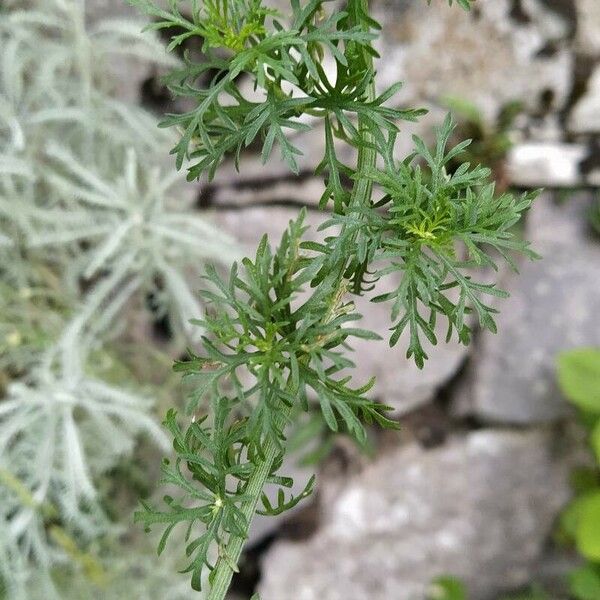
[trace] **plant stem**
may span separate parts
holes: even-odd
[[[271,471],[274,460],[281,450],[270,437],[265,444],[264,450],[264,459],[257,467],[250,478],[245,493],[252,497],[241,506],[241,510],[248,524],[250,525],[267,479]],[[220,556],[213,572],[213,579],[208,600],[224,600],[230,585],[233,574],[230,564],[226,559]],[[226,551],[232,562],[237,566],[246,538],[239,536],[233,536],[228,540]],[[280,413],[280,420],[283,427],[288,418],[291,408],[285,404]]]
[[[249,480],[245,493],[252,498],[242,505],[241,510],[249,525],[251,522],[274,461],[281,449],[270,439],[265,443],[264,454],[264,460],[259,464]],[[228,590],[233,576],[232,563],[237,565],[246,539],[240,536],[232,536],[227,544],[226,550],[229,560],[219,556],[214,570],[211,588],[208,600],[224,600]],[[367,130],[363,130],[366,144],[359,146],[357,162],[357,173],[375,166],[377,154],[372,142],[372,136]],[[349,210],[362,206],[369,202],[371,197],[373,183],[369,180],[360,177],[354,185],[349,203]],[[348,10],[350,15],[356,14],[360,11],[368,14],[368,0],[348,0]],[[375,91],[374,76],[366,89],[366,102],[373,101],[376,96]],[[284,404],[280,412],[280,426],[284,427],[292,408]],[[373,74],[373,64],[371,55],[363,49],[363,57],[364,67]],[[345,284],[343,276],[347,266],[346,261],[342,261],[339,266],[339,287]],[[358,122],[359,130],[363,129],[360,116]]]

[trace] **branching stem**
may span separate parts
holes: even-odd
[[[230,560],[220,556],[213,572],[213,578],[208,600],[224,600],[230,585],[233,574],[231,563],[237,565],[246,539],[240,536],[232,536],[228,541],[226,552]],[[241,508],[243,514],[250,525],[274,461],[281,450],[270,438],[264,446],[264,461],[256,469],[250,479],[245,492],[252,498],[245,502]],[[365,130],[365,144],[359,147],[357,161],[357,172],[360,173],[367,169],[375,168],[377,153],[372,143],[372,135]],[[361,177],[357,179],[353,188],[349,205],[349,210],[362,206],[369,202],[372,193],[373,181]],[[348,5],[349,15],[355,14],[359,11],[368,12],[368,0],[349,0]],[[332,296],[337,296],[340,287],[347,283],[343,276],[347,266],[347,260],[341,260],[339,266],[338,287]],[[374,78],[371,78],[366,94],[365,102],[371,102],[376,98]],[[284,427],[292,408],[284,405],[280,413],[281,423]],[[371,72],[373,71],[372,57],[363,50],[365,67]],[[358,124],[359,130],[364,129],[359,115]]]
[[[254,515],[263,490],[272,468],[273,463],[280,450],[270,437],[264,445],[264,460],[257,466],[248,482],[246,493],[252,498],[241,505],[241,510],[249,525]],[[233,574],[230,562],[220,555],[213,573],[213,579],[208,600],[224,600],[230,585]],[[231,536],[228,542],[226,551],[232,562],[237,565],[246,539],[240,536]],[[280,414],[281,423],[286,423],[291,407],[284,406]]]
[[[482,296],[507,296],[492,284],[472,280],[472,266],[496,266],[497,253],[512,265],[508,252],[516,250],[534,258],[526,242],[515,240],[509,230],[531,204],[534,195],[497,197],[486,167],[454,164],[469,142],[447,148],[455,126],[449,116],[438,130],[434,149],[413,135],[414,152],[398,163],[393,156],[399,121],[414,121],[425,111],[393,108],[388,101],[400,90],[400,82],[376,95],[373,41],[380,26],[369,14],[368,0],[347,0],[345,11],[323,11],[324,0],[292,0],[293,24],[291,30],[257,0],[237,0],[226,5],[237,15],[230,28],[223,3],[206,3],[195,20],[205,32],[205,47],[235,50],[228,62],[207,50],[208,62],[187,65],[170,76],[170,87],[176,94],[193,98],[198,106],[188,113],[172,116],[163,124],[184,129],[175,150],[179,167],[186,156],[197,161],[189,167],[188,178],[212,177],[222,161],[239,154],[260,138],[263,164],[268,161],[276,144],[290,170],[297,173],[299,151],[289,133],[310,129],[300,118],[305,114],[324,118],[325,149],[315,173],[327,175],[319,207],[334,206],[322,228],[331,231],[322,242],[304,240],[306,210],[289,225],[274,251],[265,235],[252,258],[233,265],[226,281],[211,267],[206,274],[215,289],[201,292],[215,310],[196,323],[205,328],[204,355],[179,362],[175,368],[198,383],[187,412],[194,412],[207,397],[213,397],[213,420],[181,430],[171,410],[165,423],[173,435],[177,457],[175,466],[163,465],[163,474],[185,492],[184,502],[165,497],[166,511],[145,504],[135,517],[148,526],[166,524],[160,551],[176,524],[200,521],[207,530],[186,543],[193,588],[199,590],[206,570],[211,570],[209,600],[224,600],[261,497],[266,514],[276,515],[294,506],[312,491],[313,477],[302,492],[286,502],[285,490],[291,480],[278,474],[293,406],[319,411],[329,431],[343,430],[363,443],[366,439],[365,423],[396,429],[398,424],[384,414],[393,409],[367,397],[375,378],[360,387],[353,387],[347,338],[380,339],[374,331],[346,325],[361,318],[344,296],[374,289],[376,280],[394,273],[402,277],[396,288],[371,300],[392,303],[390,346],[395,345],[406,330],[407,355],[420,368],[428,357],[423,343],[437,344],[437,317],[448,320],[448,336],[466,344],[471,339],[467,316],[475,311],[482,326],[495,332],[494,309]],[[157,29],[175,27],[182,15],[175,9],[168,13],[148,0],[133,0],[159,21],[151,26]],[[243,70],[266,95],[260,103],[248,101],[235,81]],[[335,139],[358,151],[355,169],[341,160]],[[207,88],[196,88],[198,76],[212,69],[219,73]],[[276,506],[262,491],[271,480],[278,489]],[[335,60],[335,75],[325,71],[321,63],[328,51]],[[243,365],[255,382],[247,388],[235,371]],[[195,485],[225,494],[219,505]],[[188,38],[188,33],[173,36],[171,48]],[[303,97],[288,93],[288,83],[302,91]],[[296,307],[309,286],[315,293]],[[229,398],[229,382],[233,381],[238,392]],[[449,0],[466,8],[471,0]],[[445,296],[448,290],[458,291],[459,298]],[[237,41],[228,37],[229,30],[239,33]],[[191,473],[194,483],[180,469],[185,466]],[[201,503],[189,513],[188,502]],[[316,394],[320,407],[308,403]],[[350,190],[344,185],[348,177],[354,182]],[[371,200],[376,185],[378,201]]]

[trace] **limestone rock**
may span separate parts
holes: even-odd
[[[571,144],[551,142],[526,142],[513,147],[508,153],[506,163],[506,172],[508,180],[515,186],[534,188],[542,186],[549,187],[574,187],[584,183],[584,176],[581,171],[580,165],[586,156],[586,147],[581,144]]]
[[[596,0],[576,0],[578,23],[576,41],[577,50],[583,54],[594,56],[600,56],[600,3]]]
[[[277,245],[283,233],[291,220],[295,220],[299,216],[300,209],[291,207],[272,205],[274,206],[256,206],[244,208],[220,209],[213,213],[215,224],[232,235],[238,242],[249,256],[253,256],[260,240],[266,232],[272,247]],[[309,210],[306,217],[305,224],[311,226],[304,236],[308,240],[323,240],[323,235],[316,231],[318,227],[325,219],[325,214],[313,210]]]
[[[522,100],[529,109],[536,110],[550,97],[552,108],[561,108],[568,98],[572,76],[572,54],[564,45],[572,27],[564,17],[537,0],[522,1],[519,14],[515,14],[515,3],[508,0],[479,0],[471,12],[466,13],[456,6],[449,7],[446,2],[437,2],[429,8],[425,2],[406,3],[402,0],[393,0],[376,4],[376,14],[385,25],[379,48],[382,59],[379,63],[379,85],[385,87],[397,81],[404,81],[405,85],[398,99],[400,104],[415,105],[425,102],[439,102],[446,96],[460,97],[474,103],[487,121],[494,121],[503,105],[515,99]],[[551,45],[553,52],[543,52]]]
[[[521,273],[507,283],[512,298],[503,301],[498,319],[498,335],[482,333],[469,370],[466,387],[457,397],[457,411],[473,413],[481,419],[498,422],[527,423],[552,420],[565,414],[568,408],[558,389],[555,378],[555,359],[558,352],[576,347],[600,345],[600,329],[594,308],[600,295],[600,242],[593,238],[587,218],[591,198],[581,194],[557,204],[549,194],[538,199],[529,215],[526,236],[533,242],[535,250],[543,256],[542,260],[522,264]]]
[[[406,446],[384,455],[345,485],[323,508],[323,526],[310,540],[300,543],[278,542],[265,557],[259,592],[264,600],[422,600],[433,577],[451,573],[466,582],[472,600],[496,599],[497,593],[527,583],[558,512],[569,496],[568,475],[570,468],[563,449],[556,447],[556,439],[544,431],[516,432],[480,430],[434,450],[424,451],[415,445]]]
[[[580,134],[583,133],[600,133],[600,66],[597,66],[587,83],[587,88],[585,93],[574,106],[569,116],[568,127],[571,132]],[[599,39],[600,37],[600,25],[597,33]]]
[[[155,32],[140,33],[148,22],[148,17],[140,10],[130,5],[124,0],[92,0],[85,3],[86,27],[92,36],[107,36],[114,39],[115,46],[127,47],[129,54],[119,54],[117,61],[111,56],[105,57],[107,70],[111,76],[111,81],[107,84],[111,92],[117,99],[129,103],[138,103],[142,98],[142,87],[145,82],[164,73],[165,69],[178,65],[178,61],[173,53],[167,53]],[[148,41],[147,47],[139,42],[139,35],[144,36]],[[112,24],[118,22],[117,28]]]

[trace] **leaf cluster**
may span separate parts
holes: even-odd
[[[136,521],[144,523],[147,529],[156,524],[166,525],[157,549],[161,554],[173,529],[180,524],[186,524],[186,556],[191,560],[184,572],[192,572],[192,587],[197,590],[202,589],[204,570],[212,571],[217,557],[228,561],[232,569],[236,570],[235,559],[228,554],[227,543],[231,535],[246,537],[249,523],[242,509],[244,503],[251,501],[253,496],[248,492],[249,481],[256,464],[246,452],[248,445],[247,432],[243,418],[227,425],[231,409],[228,399],[221,398],[213,402],[213,413],[217,427],[205,425],[206,418],[192,423],[184,432],[177,423],[175,410],[170,410],[164,423],[173,436],[176,457],[174,466],[167,458],[163,462],[161,483],[178,487],[184,493],[182,498],[176,499],[169,495],[164,496],[165,511],[156,510],[143,502],[144,511],[136,512]],[[263,510],[256,511],[262,514],[279,514],[295,506],[298,502],[312,493],[314,477],[310,479],[301,493],[287,498],[283,489],[292,485],[292,479],[275,475],[281,464],[279,459],[272,466],[266,481],[279,487],[276,506],[272,505],[267,495],[263,493]],[[190,477],[202,487],[190,483]]]
[[[355,365],[347,358],[345,350],[351,338],[378,339],[377,334],[350,325],[361,317],[354,310],[354,304],[345,299],[345,288],[333,275],[322,281],[316,293],[307,297],[302,293],[321,268],[321,261],[302,248],[301,240],[305,231],[303,211],[297,220],[291,222],[276,251],[272,251],[265,235],[258,247],[254,261],[247,258],[242,261],[242,273],[234,262],[227,282],[223,282],[212,268],[208,270],[208,278],[218,291],[202,291],[210,311],[205,319],[196,321],[207,333],[203,340],[206,356],[176,364],[176,369],[204,380],[204,385],[196,383],[192,411],[209,390],[218,396],[225,392],[225,384],[232,387],[239,404],[250,404],[252,410],[248,426],[252,437],[258,440],[257,451],[266,436],[277,442],[282,432],[278,430],[276,415],[281,406],[298,403],[307,411],[307,397],[312,393],[318,397],[325,417],[331,429],[337,430],[337,417],[341,418],[348,430],[361,440],[365,440],[365,434],[357,415],[368,421],[383,419],[379,413],[386,408],[363,399],[371,384],[356,389],[350,387],[348,377],[339,378],[340,373]],[[237,374],[241,367],[244,372],[244,379]]]
[[[437,320],[447,320],[447,338],[469,343],[475,315],[480,326],[495,332],[495,308],[487,297],[507,297],[494,283],[475,280],[472,270],[483,267],[494,273],[502,261],[516,269],[511,253],[535,256],[513,229],[535,196],[496,195],[494,186],[488,183],[489,169],[459,162],[470,141],[448,147],[454,125],[449,117],[438,131],[433,149],[416,136],[414,153],[399,161],[395,154],[399,121],[416,119],[423,112],[392,107],[399,83],[380,94],[375,91],[374,51],[371,44],[380,25],[369,16],[365,0],[350,0],[345,11],[326,12],[326,2],[292,0],[288,22],[254,2],[192,4],[191,17],[184,17],[174,1],[166,11],[146,0],[133,0],[158,20],[152,27],[185,31],[173,34],[172,48],[197,34],[203,41],[204,60],[200,62],[186,54],[184,66],[168,77],[174,94],[193,100],[194,107],[184,114],[170,115],[162,125],[179,127],[182,135],[174,150],[178,168],[189,159],[188,178],[212,177],[222,161],[231,156],[238,167],[242,151],[252,144],[261,146],[263,162],[268,160],[276,143],[290,169],[297,173],[300,151],[294,137],[318,119],[324,125],[325,151],[315,170],[326,179],[320,207],[332,206],[332,214],[322,225],[324,240],[305,241],[304,213],[291,224],[274,250],[263,237],[254,256],[234,265],[225,280],[209,267],[203,299],[208,307],[203,317],[195,321],[203,330],[202,351],[175,365],[193,389],[188,409],[193,421],[181,430],[172,412],[166,422],[175,440],[176,466],[164,465],[165,481],[184,490],[184,501],[166,497],[164,511],[145,504],[135,517],[149,526],[159,523],[166,525],[161,550],[175,525],[189,523],[187,554],[195,588],[208,570],[215,600],[223,598],[261,496],[264,512],[277,514],[311,492],[312,480],[298,497],[287,500],[280,488],[275,507],[262,490],[266,484],[286,485],[277,473],[285,453],[290,416],[318,402],[323,420],[331,431],[345,430],[365,445],[367,438],[364,423],[396,427],[385,414],[388,408],[367,397],[373,382],[355,386],[347,372],[354,365],[347,356],[352,338],[377,339],[375,334],[354,325],[359,317],[349,296],[371,291],[379,279],[388,277],[396,283],[391,292],[375,296],[374,301],[392,303],[391,345],[408,331],[408,355],[421,368],[427,356],[424,343],[437,344]],[[341,160],[340,144],[350,145],[358,158],[352,167]]]
[[[468,343],[471,335],[470,313],[475,313],[480,327],[496,332],[494,314],[498,311],[483,299],[487,296],[505,298],[508,294],[494,284],[476,281],[472,276],[482,267],[498,272],[500,260],[517,270],[511,254],[517,252],[532,258],[537,256],[512,228],[530,206],[537,194],[529,193],[516,197],[509,193],[496,196],[494,184],[488,182],[489,169],[463,162],[453,173],[447,166],[463,153],[469,144],[469,139],[449,149],[447,145],[454,127],[450,115],[438,131],[435,149],[429,149],[419,137],[414,136],[415,152],[398,164],[389,161],[385,171],[372,168],[364,172],[364,176],[380,186],[384,195],[373,207],[380,210],[368,212],[368,238],[364,237],[363,256],[375,262],[381,260],[388,264],[372,270],[376,278],[396,274],[400,274],[400,282],[395,290],[373,298],[375,302],[391,301],[393,326],[389,345],[396,344],[404,330],[408,328],[410,340],[407,353],[421,368],[427,356],[420,341],[423,335],[432,345],[437,343],[436,322],[439,317],[446,318],[448,325],[446,340],[450,340],[454,331],[460,343]],[[364,269],[359,269],[352,274],[356,281]]]
[[[528,243],[520,239],[514,227],[536,196],[535,192],[516,197],[508,193],[496,196],[494,184],[488,182],[489,169],[464,163],[452,172],[448,164],[460,157],[469,144],[467,140],[451,148],[446,147],[455,125],[449,116],[437,132],[437,145],[431,150],[420,137],[414,136],[415,151],[399,163],[389,152],[385,157],[384,170],[373,166],[363,169],[354,178],[370,181],[381,190],[381,197],[365,207],[348,208],[343,215],[333,215],[321,228],[341,227],[343,234],[329,237],[324,244],[304,243],[326,257],[313,285],[320,284],[322,277],[341,256],[352,256],[344,274],[351,283],[351,290],[356,293],[373,290],[376,280],[387,277],[399,282],[392,291],[373,297],[374,302],[391,302],[392,332],[389,345],[396,345],[405,329],[409,332],[408,355],[421,368],[427,356],[422,338],[435,345],[437,341],[436,323],[440,317],[447,320],[447,342],[455,335],[460,342],[468,344],[473,326],[469,315],[475,313],[480,327],[496,332],[494,315],[498,310],[483,299],[487,296],[504,298],[508,295],[494,284],[475,280],[476,269],[486,268],[492,272],[498,271],[501,260],[517,271],[517,266],[511,255],[516,252],[536,258]]]
[[[174,150],[178,169],[189,157],[188,178],[193,179],[206,174],[212,179],[219,164],[227,157],[233,157],[237,167],[243,149],[256,142],[261,143],[263,163],[269,159],[275,142],[280,148],[282,158],[293,172],[299,172],[297,159],[301,152],[290,138],[292,134],[307,131],[310,127],[303,115],[324,118],[327,123],[327,150],[318,172],[327,171],[332,182],[328,190],[338,207],[346,193],[339,187],[340,175],[347,169],[337,160],[333,141],[335,137],[358,147],[365,145],[365,134],[357,129],[354,120],[363,116],[362,126],[380,139],[388,131],[397,131],[396,120],[415,120],[423,111],[393,109],[384,105],[400,87],[394,86],[374,99],[366,99],[366,90],[373,80],[374,72],[366,67],[361,54],[376,55],[370,45],[380,25],[361,10],[352,15],[347,11],[326,12],[324,5],[331,0],[291,1],[292,14],[288,24],[257,1],[216,2],[204,3],[202,9],[193,1],[190,20],[182,15],[175,0],[171,2],[169,12],[148,1],[132,0],[134,4],[159,20],[150,27],[157,29],[183,28],[184,33],[172,35],[171,48],[178,46],[191,36],[199,35],[203,40],[204,61],[198,63],[186,55],[184,68],[172,71],[166,80],[175,96],[194,99],[195,107],[187,113],[168,116],[162,127],[177,126],[183,133]],[[213,32],[216,23],[230,35]]]
[[[235,559],[226,556],[229,536],[245,537],[249,524],[240,507],[252,498],[246,490],[252,475],[260,467],[269,448],[276,448],[277,456],[270,467],[267,482],[288,488],[293,481],[275,475],[282,463],[287,420],[283,415],[297,405],[308,411],[308,397],[318,398],[325,421],[331,430],[343,428],[363,443],[367,441],[363,422],[392,427],[396,424],[384,415],[388,408],[365,397],[374,381],[360,387],[351,386],[349,377],[340,373],[353,365],[342,350],[351,337],[376,338],[374,333],[347,325],[359,318],[332,278],[322,284],[318,293],[308,297],[302,293],[319,268],[319,261],[312,260],[299,244],[305,229],[303,212],[296,221],[291,222],[276,251],[272,251],[265,236],[259,246],[254,260],[244,259],[241,265],[233,264],[228,280],[224,281],[210,268],[207,277],[216,291],[202,292],[208,307],[205,319],[196,321],[207,332],[203,339],[205,354],[175,364],[175,369],[192,381],[193,393],[188,410],[194,413],[205,398],[210,398],[213,422],[207,428],[206,415],[191,423],[183,434],[172,411],[167,418],[177,456],[175,469],[168,464],[163,465],[164,482],[181,487],[195,504],[189,508],[165,496],[166,510],[157,511],[147,505],[135,517],[147,525],[167,523],[161,548],[173,527],[182,522],[205,524],[204,532],[188,544],[187,554],[194,557],[188,569],[193,572],[193,587],[199,587],[204,566],[211,570],[210,550],[235,564]],[[287,500],[281,487],[275,505],[263,493],[261,514],[280,514],[310,494],[314,482],[312,478],[300,494]],[[201,484],[201,490],[189,483],[180,468],[184,463],[193,479]]]
[[[598,385],[600,384],[600,350],[593,348],[581,348],[561,353],[558,358],[558,379],[560,387],[568,401],[579,409],[584,424],[589,431],[589,444],[596,458],[596,462],[600,464],[600,397]],[[590,562],[600,564],[600,547],[597,536],[600,526],[600,482],[597,464],[594,469],[586,472],[586,477],[578,477],[578,495],[564,513],[561,522],[563,533],[574,541],[579,552]]]

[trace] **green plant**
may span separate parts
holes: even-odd
[[[437,577],[432,583],[430,591],[428,596],[428,600],[467,600],[467,594],[464,584],[459,580],[455,578],[447,576]]]
[[[473,279],[474,267],[496,267],[499,259],[515,265],[510,255],[514,250],[534,258],[526,242],[516,239],[511,230],[535,196],[496,195],[487,169],[465,163],[450,171],[449,165],[467,149],[469,141],[447,147],[454,126],[449,116],[439,129],[433,150],[414,136],[415,152],[399,162],[394,153],[399,121],[417,119],[424,111],[396,109],[389,104],[400,85],[376,94],[373,43],[380,25],[371,18],[366,0],[349,0],[346,10],[327,12],[327,2],[291,0],[291,15],[288,23],[257,0],[191,2],[186,17],[175,0],[165,10],[147,0],[132,1],[156,20],[152,29],[176,29],[169,47],[174,48],[193,35],[203,39],[204,62],[190,59],[167,78],[173,94],[193,100],[195,106],[188,113],[168,116],[162,126],[177,126],[183,134],[174,149],[177,167],[187,166],[188,178],[212,177],[222,161],[232,159],[239,166],[243,149],[259,142],[265,162],[277,144],[284,162],[296,173],[299,152],[292,135],[310,128],[308,117],[323,124],[326,153],[315,170],[326,178],[320,207],[332,206],[332,214],[319,228],[327,233],[321,242],[304,241],[304,212],[289,227],[274,250],[265,236],[253,257],[234,265],[225,280],[212,268],[206,273],[210,289],[201,293],[209,306],[204,317],[195,322],[204,329],[203,350],[174,366],[193,386],[185,420],[169,410],[165,423],[174,439],[175,461],[163,463],[163,482],[181,489],[184,497],[164,496],[164,509],[145,502],[135,518],[146,526],[164,525],[159,554],[176,525],[185,525],[192,586],[199,590],[208,574],[210,600],[223,600],[237,566],[254,512],[277,515],[311,493],[314,477],[298,497],[285,496],[291,480],[278,474],[286,448],[286,428],[295,409],[308,407],[310,398],[318,402],[325,422],[332,431],[345,430],[362,442],[368,438],[364,423],[396,428],[398,424],[386,416],[387,408],[366,396],[373,383],[352,384],[347,346],[353,337],[375,338],[376,334],[352,325],[359,318],[350,296],[370,292],[379,278],[400,276],[398,287],[372,300],[391,303],[392,345],[407,337],[407,355],[421,368],[427,356],[424,343],[437,344],[436,322],[446,320],[447,336],[468,344],[474,323],[495,332],[494,309],[484,298],[508,295],[494,284]],[[343,163],[338,150],[342,142],[356,151],[356,167]],[[247,99],[239,82],[250,80],[258,96]],[[333,73],[323,70],[326,54],[335,66]],[[267,493],[269,485],[279,488],[274,502]],[[202,76],[209,76],[208,87],[202,87]]]
[[[596,234],[600,234],[600,198],[596,198],[590,210],[589,215],[589,220]]]
[[[192,292],[204,260],[232,260],[236,255],[233,241],[192,210],[193,201],[181,196],[183,177],[163,168],[164,156],[176,138],[171,132],[158,130],[155,118],[137,106],[117,99],[111,63],[132,56],[165,67],[179,65],[155,35],[139,33],[145,22],[114,18],[90,23],[83,0],[17,0],[0,8],[0,599],[66,598],[69,574],[79,577],[78,597],[132,597],[124,591],[127,580],[142,597],[145,583],[131,584],[135,577],[124,576],[118,590],[110,591],[111,573],[100,587],[92,564],[97,561],[103,571],[133,571],[126,551],[116,555],[114,540],[132,508],[123,503],[111,515],[103,491],[115,465],[130,459],[142,435],[166,452],[168,441],[152,411],[157,392],[124,355],[123,324],[131,315],[139,316],[147,295],[152,294],[154,313],[169,319],[176,335],[172,345],[178,353],[198,336],[199,328],[189,328],[188,318],[201,315],[202,307]],[[159,347],[153,351],[170,365],[173,356]],[[149,361],[150,351],[138,346],[136,356]],[[173,582],[166,569],[161,573],[167,589]]]
[[[575,497],[563,513],[560,523],[562,537],[574,543],[577,550],[586,561],[584,566],[572,572],[569,576],[569,586],[572,597],[578,600],[590,600],[600,597],[600,348],[582,348],[562,353],[558,358],[558,378],[560,386],[567,400],[579,410],[582,422],[589,433],[589,443],[596,460],[594,467],[578,470],[574,479]]]

